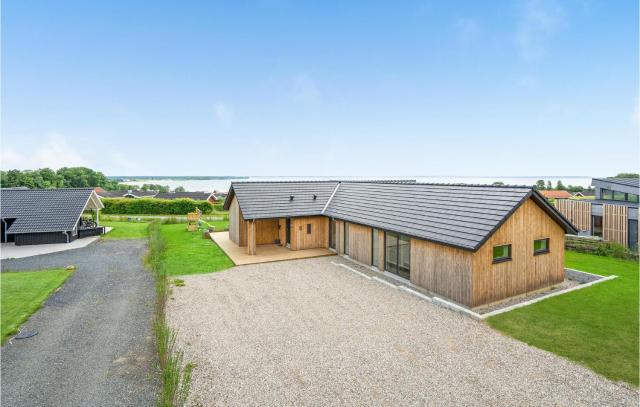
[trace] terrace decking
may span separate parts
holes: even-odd
[[[237,265],[242,265],[271,262],[299,259],[326,256],[335,255],[335,252],[324,248],[320,248],[300,250],[291,250],[282,246],[273,244],[257,245],[255,254],[250,256],[247,252],[247,248],[239,246],[229,239],[229,232],[217,232],[211,234],[211,238],[231,259]]]

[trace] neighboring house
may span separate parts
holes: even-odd
[[[582,197],[580,198],[589,197],[595,197],[595,190],[591,189],[588,190],[580,191],[573,194],[574,197]]]
[[[204,200],[208,201],[213,204],[218,200],[212,192],[169,192],[167,193],[159,193],[153,197],[159,199],[183,199]]]
[[[158,191],[127,190],[123,190],[107,191],[101,188],[96,188],[96,192],[100,197],[105,198],[151,198],[155,197],[158,193]]]
[[[567,199],[572,197],[573,196],[570,192],[563,190],[541,190],[539,191],[545,198],[550,199]]]
[[[327,247],[362,263],[407,279],[417,286],[470,307],[475,307],[561,283],[564,279],[564,234],[578,232],[544,197],[531,187],[335,181],[312,181],[308,182],[233,182],[223,208],[229,210],[229,235],[231,240],[241,246],[246,246],[249,254],[255,254],[261,244],[279,244],[294,250]]]
[[[595,188],[595,200],[557,200],[556,205],[562,214],[575,225],[583,235],[599,237],[606,241],[612,241],[631,248],[638,247],[638,216],[640,180],[636,179],[616,178],[594,178],[591,183]]]
[[[227,192],[222,191],[214,190],[212,194],[216,199],[217,200],[225,200],[228,194]]]
[[[104,232],[104,228],[98,226],[99,210],[103,208],[103,204],[92,188],[65,188],[61,189],[0,189],[1,242],[13,242],[17,245],[24,245],[54,243],[67,243],[79,238],[100,234]],[[83,212],[88,210],[95,211],[96,223],[84,221],[82,217]]]

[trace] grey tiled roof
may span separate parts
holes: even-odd
[[[184,199],[203,200],[207,200],[212,193],[206,192],[170,192],[168,193],[159,193],[153,197],[159,199]]]
[[[99,196],[107,198],[119,198],[124,197],[128,195],[138,198],[150,198],[155,197],[158,193],[158,191],[152,191],[154,190],[149,191],[135,190],[127,191],[129,190],[115,190],[113,191],[102,191],[98,193]]]
[[[66,188],[64,189],[42,189],[36,190],[0,189],[0,217],[4,219],[11,218],[16,219],[6,233],[24,233],[70,231],[75,225],[90,197],[94,189],[88,188]]]
[[[322,182],[281,182],[233,183],[225,207],[229,206],[235,194],[245,219],[324,215],[340,219],[470,250],[477,250],[520,205],[530,197],[569,233],[577,233],[574,227],[531,186],[506,186],[368,182],[326,181]],[[312,200],[312,194],[317,194],[317,200]]]
[[[333,192],[338,182],[334,181],[302,181],[291,182],[284,181],[280,182],[242,182],[232,183],[231,188],[225,202],[225,206],[227,210],[234,195],[237,197],[244,219],[264,219],[268,218],[319,215],[322,211]]]
[[[405,234],[467,249],[476,249],[506,218],[524,199],[532,194],[532,187],[504,187],[461,185],[415,184],[366,184],[345,182],[341,184],[326,211],[325,215],[378,228]]]
[[[633,187],[640,188],[640,179],[636,178],[613,178],[609,177],[611,178],[593,178],[594,181],[601,181],[613,183],[621,185],[629,186]]]

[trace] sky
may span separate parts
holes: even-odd
[[[638,91],[638,2],[632,0],[404,1],[116,1],[44,1],[10,0],[2,2],[2,129],[0,167],[24,169],[83,165],[113,175],[427,176],[431,175],[482,176],[570,175],[603,176],[638,170],[640,115]]]

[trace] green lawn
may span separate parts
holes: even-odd
[[[174,275],[208,273],[223,270],[231,267],[234,265],[222,250],[210,239],[203,239],[201,231],[192,232],[188,232],[185,224],[165,224],[160,226],[160,231],[166,242],[166,247],[163,259],[167,275]]]
[[[2,342],[17,331],[19,326],[27,320],[42,304],[56,288],[57,289],[74,271],[62,269],[51,269],[49,270],[18,272],[6,272],[0,273],[1,315],[1,328]]]
[[[113,227],[113,230],[103,236],[104,239],[142,239],[148,236],[148,222],[125,222],[107,221],[99,223],[103,226]]]
[[[214,227],[216,232],[220,231],[224,231],[228,230],[229,223],[228,219],[226,220],[213,220],[209,221],[203,220],[204,223]]]
[[[584,364],[603,376],[615,381],[623,380],[638,387],[639,355],[639,266],[636,262],[567,251],[565,263],[567,267],[603,275],[618,275],[616,279],[545,300],[535,304],[487,319],[489,325],[507,334],[538,348],[544,349]]]

